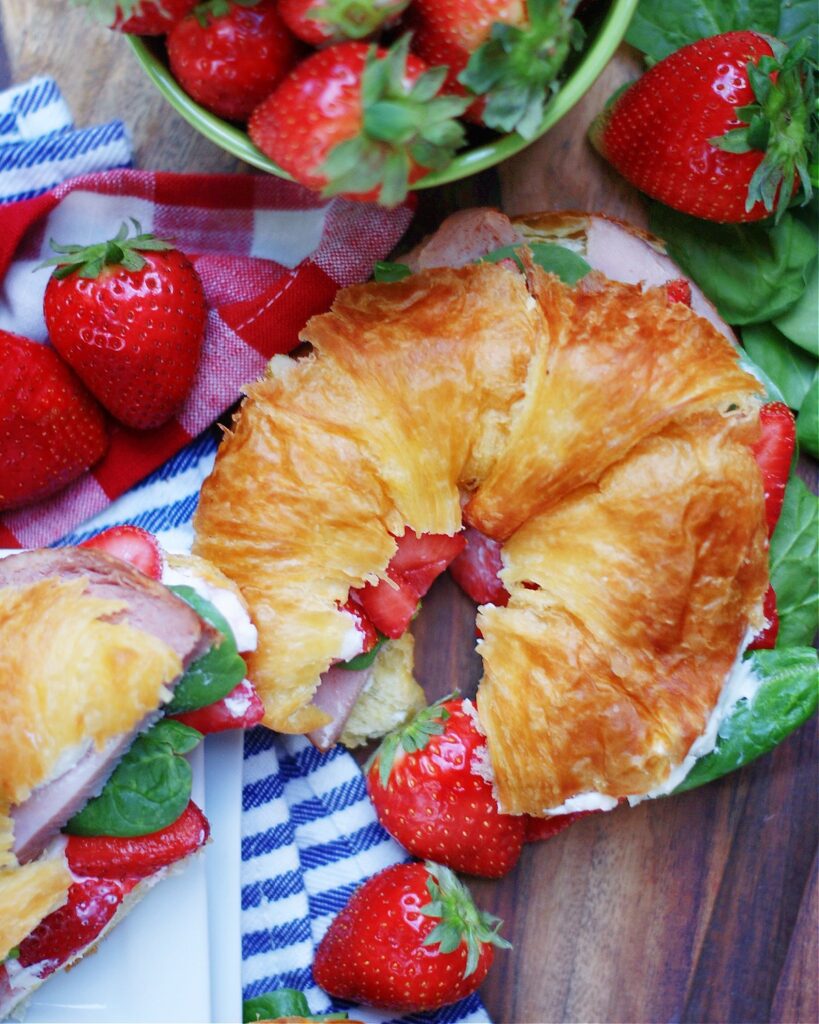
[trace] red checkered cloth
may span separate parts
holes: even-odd
[[[390,210],[340,199],[328,202],[300,187],[266,175],[211,176],[120,170],[75,178],[34,199],[0,207],[0,269],[4,286],[0,306],[0,328],[46,342],[41,302],[50,271],[33,269],[52,254],[48,239],[81,244],[113,237],[123,220],[134,217],[145,230],[172,241],[191,258],[203,282],[210,310],[201,363],[191,394],[174,419],[153,431],[136,431],[112,423],[110,450],[100,463],[58,495],[35,505],[0,515],[0,547],[45,546],[93,516],[189,442],[236,401],[244,384],[258,376],[271,356],[292,350],[308,317],[328,309],[338,287],[369,278],[374,261],[385,256],[399,240],[412,217],[409,205]]]

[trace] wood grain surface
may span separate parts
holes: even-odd
[[[817,1022],[817,728],[814,720],[771,754],[731,777],[684,795],[585,819],[552,841],[527,847],[514,873],[499,882],[475,882],[472,888],[481,904],[503,917],[515,950],[499,955],[482,994],[496,1022],[805,1022]],[[122,39],[92,25],[64,0],[0,0],[5,41],[4,84],[44,72],[56,77],[80,126],[120,116],[132,131],[139,167],[183,171],[243,171],[242,166],[199,136],[171,111],[142,75]],[[646,215],[638,195],[605,168],[585,142],[585,127],[611,91],[637,67],[635,57],[624,48],[586,99],[545,138],[499,169],[445,189],[422,193],[412,236],[418,236],[455,208],[478,203],[501,203],[508,212],[580,207],[611,212],[644,224]],[[416,626],[419,677],[434,696],[458,687],[472,694],[481,672],[474,648],[474,607],[447,577],[434,586]]]

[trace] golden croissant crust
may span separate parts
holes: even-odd
[[[613,283],[593,274],[574,289],[534,267],[525,275],[487,263],[422,272],[395,284],[369,284],[342,290],[329,314],[311,319],[302,335],[313,351],[298,361],[276,356],[267,377],[251,386],[200,495],[195,549],[239,583],[260,633],[250,672],[266,704],[266,724],[282,731],[306,731],[326,717],[310,703],[321,673],[339,656],[349,619],[338,610],[351,588],[383,576],[402,529],[454,534],[465,520],[505,542],[504,580],[513,597],[508,608],[481,610],[486,675],[478,699],[500,796],[509,809],[538,813],[580,791],[645,792],[677,762],[703,726],[749,624],[757,624],[767,569],[761,481],[748,447],[758,436],[758,382],[741,370],[731,343],[682,304],[669,304],[665,290]]]
[[[122,601],[87,594],[83,578],[61,579],[54,577],[20,587],[10,586],[0,588],[0,688],[3,712],[0,718],[0,809],[23,802],[35,787],[49,779],[64,755],[75,753],[89,740],[101,749],[108,740],[132,730],[170,694],[166,687],[181,671],[181,659],[170,647],[152,635],[123,622],[111,621],[128,605]],[[5,831],[0,813],[0,836]]]

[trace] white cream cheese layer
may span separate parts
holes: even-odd
[[[231,627],[239,652],[255,651],[258,641],[257,632],[248,613],[237,596],[230,590],[214,586],[187,568],[170,567],[167,563],[163,566],[162,583],[167,586],[190,586],[203,598],[215,606]]]

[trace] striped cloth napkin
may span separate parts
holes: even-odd
[[[405,853],[377,823],[355,760],[339,746],[323,756],[301,737],[281,737],[259,727],[245,735],[242,830],[242,933],[243,991],[245,999],[282,986],[305,990],[312,1012],[349,1008],[352,1016],[370,1024],[394,1019],[374,1010],[333,1003],[312,981],[311,966],[314,950],[335,915],[362,881],[382,868],[407,858]],[[130,145],[121,123],[76,132],[54,82],[38,79],[0,95],[0,201],[39,193],[69,174],[93,172],[130,162]],[[218,442],[218,431],[210,428],[112,503],[106,498],[93,518],[60,530],[59,543],[74,544],[110,525],[129,522],[155,532],[167,550],[188,550],[192,540],[191,522],[201,484],[210,471]],[[290,244],[313,231],[314,253],[325,246],[323,267],[332,267],[343,282],[366,276],[364,264],[389,251],[408,221],[408,211],[399,212],[392,223],[384,212],[337,201],[323,208],[320,231],[316,227],[318,203],[289,189],[292,217],[284,233]],[[490,1020],[477,995],[438,1012],[408,1017],[405,1021],[457,1024]],[[26,316],[34,318],[32,301],[15,301],[14,274],[7,274],[0,309],[0,327],[22,331]],[[233,192],[246,181],[275,184],[271,178],[229,178]],[[279,314],[297,329],[298,311],[287,307]],[[373,253],[372,228],[380,225],[381,252]],[[26,515],[18,513],[13,527],[26,536]],[[124,181],[139,185],[150,179],[126,171]],[[208,220],[224,228],[221,211]],[[9,546],[9,526],[0,546]],[[282,234],[282,222],[272,224]]]

